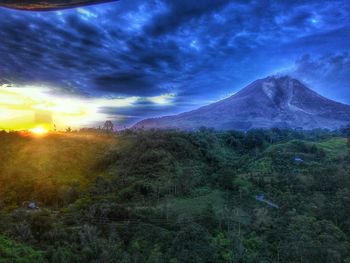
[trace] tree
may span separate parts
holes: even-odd
[[[187,263],[194,262],[202,263],[209,262],[213,262],[213,248],[210,243],[210,238],[209,234],[206,229],[192,221],[192,218],[184,218],[180,219],[180,229],[173,240],[172,247],[171,249],[173,257],[177,259],[177,262]]]
[[[231,240],[227,237],[226,237],[224,233],[220,232],[217,235],[211,238],[211,243],[214,248],[214,262],[232,262],[234,258],[234,254],[233,252]]]
[[[103,129],[108,132],[113,132],[114,126],[112,122],[113,121],[107,120],[104,124]]]

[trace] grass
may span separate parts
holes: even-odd
[[[344,157],[349,155],[349,148],[347,145],[347,139],[343,138],[332,138],[328,140],[321,142],[315,144],[327,152],[327,154],[331,156],[331,157],[344,156]]]

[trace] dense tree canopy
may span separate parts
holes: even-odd
[[[346,129],[331,132],[323,130],[303,131],[274,129],[270,130],[252,130],[245,133],[235,131],[219,132],[204,128],[197,132],[126,130],[117,133],[96,131],[56,134],[40,139],[22,137],[15,133],[0,133],[0,178],[0,262],[11,262],[15,259],[25,258],[29,262],[169,262],[173,263],[194,262],[282,262],[323,263],[350,262],[350,221],[348,215],[350,201],[349,188],[349,159]],[[37,202],[39,209],[28,209],[28,202]],[[18,248],[9,255],[9,244]]]

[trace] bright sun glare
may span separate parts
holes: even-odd
[[[53,88],[38,86],[27,86],[5,85],[0,85],[0,130],[27,130],[37,134],[43,134],[54,127],[59,130],[63,130],[68,127],[76,128],[93,125],[95,123],[100,123],[107,119],[114,118],[119,115],[111,115],[102,111],[105,108],[113,109],[116,113],[119,108],[128,107],[132,107],[138,103],[146,101],[155,105],[170,105],[174,98],[174,94],[163,94],[158,96],[146,97],[139,97],[135,96],[110,98],[95,98],[52,95]]]
[[[43,135],[49,132],[48,130],[41,126],[39,126],[32,129],[29,129],[30,132],[35,134],[38,135]]]

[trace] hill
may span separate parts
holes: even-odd
[[[45,137],[23,137],[18,133],[8,133],[0,132],[0,144],[2,148],[0,155],[0,208],[4,206],[8,207],[20,205],[23,201],[29,201],[33,199],[43,203],[52,205],[60,203],[68,203],[75,191],[85,188],[94,180],[95,176],[91,171],[95,164],[96,159],[108,152],[111,147],[115,147],[118,142],[106,136],[99,136],[93,135],[68,133],[56,134],[51,134]]]
[[[5,202],[0,202],[0,263],[2,258],[20,262],[91,262],[181,262],[185,263],[234,262],[300,262],[348,262],[350,258],[350,238],[348,212],[349,195],[348,174],[349,168],[346,131],[327,132],[322,130],[310,131],[280,130],[282,129],[216,132],[206,128],[198,132],[126,130],[116,134],[62,134],[39,138],[23,138],[17,134],[0,134],[1,145],[9,155],[2,153],[1,158],[8,158],[16,167],[17,173],[1,162],[0,184],[4,186],[10,185],[12,190],[5,195]],[[40,209],[29,209],[21,204],[29,199],[40,202]],[[32,187],[47,181],[47,188]],[[71,182],[81,183],[85,187],[74,187]],[[53,175],[48,180],[47,172]]]
[[[267,129],[275,127],[282,128],[301,128],[305,129],[326,128],[332,130],[350,124],[350,106],[333,101],[321,96],[307,87],[299,81],[287,76],[272,76],[266,78],[257,80],[232,96],[228,98],[192,111],[183,113],[178,115],[143,120],[134,126],[136,128],[145,128],[194,130],[203,126],[217,129],[218,130],[246,130],[254,128],[262,128]]]

